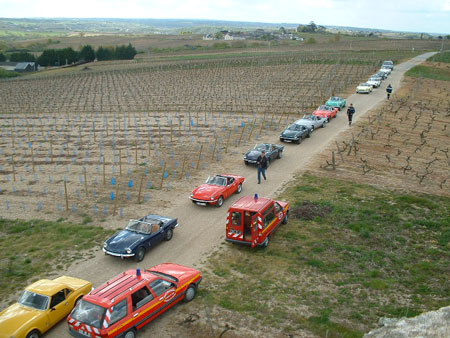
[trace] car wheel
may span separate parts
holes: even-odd
[[[245,165],[249,165],[250,164],[246,161],[244,161]]]
[[[300,144],[302,141],[302,137],[298,137],[300,138],[295,141],[296,144]]]
[[[282,221],[282,224],[287,224],[288,222],[288,213],[286,213],[286,214]]]
[[[127,331],[124,336],[124,338],[136,338],[136,331],[134,329],[130,329],[132,330]]]
[[[40,338],[40,332],[36,330],[35,330],[31,331],[31,332],[27,334],[26,338]]]
[[[277,158],[280,159],[281,159],[282,155],[282,151],[279,151],[277,155]]]
[[[237,189],[236,192],[238,194],[240,194],[242,190],[242,184],[239,184]]]
[[[197,291],[197,289],[195,285],[191,284],[187,289],[185,295],[184,301],[186,302],[190,302],[191,301],[195,298]]]
[[[261,247],[266,248],[268,245],[270,240],[270,236],[267,236],[263,243],[262,242]]]
[[[308,130],[307,136],[305,137],[310,138],[311,136],[311,131]]]
[[[321,127],[324,128],[325,128],[325,127],[327,123],[328,122],[323,122]]]
[[[219,208],[223,205],[224,201],[223,195],[222,197],[221,195],[217,201],[216,206]]]
[[[139,247],[139,249],[137,251],[135,257],[134,255],[135,261],[140,262],[144,259],[145,253],[145,248],[143,247]]]
[[[170,241],[172,239],[173,235],[173,229],[171,228],[169,229],[168,229],[166,233],[165,238],[166,241]]]
[[[338,111],[341,111],[342,108],[340,107],[338,107]]]

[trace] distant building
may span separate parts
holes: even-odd
[[[203,40],[214,40],[214,36],[211,34],[207,34],[203,36]]]
[[[34,62],[18,62],[14,70],[15,71],[20,73],[27,72],[32,72],[37,70],[36,63]]]

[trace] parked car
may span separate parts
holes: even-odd
[[[92,283],[81,279],[66,276],[62,276],[52,280],[45,279],[37,281],[25,288],[17,303],[12,305],[0,312],[0,337],[31,338],[38,338],[43,334],[69,315],[75,305],[81,298],[92,290]]]
[[[284,149],[283,145],[263,143],[259,144],[256,144],[254,148],[248,151],[244,156],[244,163],[247,165],[252,164],[256,164],[258,158],[263,150],[265,151],[265,154],[268,159],[268,166],[273,160],[282,158],[282,153]]]
[[[319,117],[321,116],[309,115],[305,115],[304,117],[294,122],[296,124],[303,125],[307,125],[311,126],[313,130],[314,130],[320,127],[324,128],[328,122],[327,118]]]
[[[372,92],[372,86],[370,84],[366,83],[362,83],[358,85],[356,89],[356,93],[364,93],[368,94]]]
[[[280,224],[286,224],[288,220],[289,206],[289,202],[276,201],[269,198],[259,197],[256,193],[255,196],[244,196],[234,203],[229,209],[227,214],[226,231],[226,241],[234,243],[250,245],[253,248],[257,246],[267,247],[271,236]]]
[[[204,206],[209,205],[214,205],[218,207],[221,207],[226,199],[235,193],[239,194],[242,190],[242,186],[245,181],[245,178],[241,176],[226,174],[221,174],[223,175],[209,176],[205,183],[193,190],[190,197],[193,203]]]
[[[340,110],[346,106],[346,99],[340,97],[334,96],[333,96],[328,99],[325,104],[328,106],[336,107]]]
[[[304,138],[309,137],[310,137],[312,131],[307,127],[293,123],[284,130],[280,135],[280,141],[285,142],[294,142],[298,144],[300,144]]]
[[[313,115],[322,117],[327,119],[328,123],[331,119],[331,118],[335,118],[337,115],[338,109],[339,108],[326,105],[320,105],[313,113]]]
[[[384,81],[388,76],[389,75],[385,72],[378,71],[375,75],[381,77]]]
[[[131,219],[128,223],[125,229],[115,234],[104,242],[103,250],[105,254],[122,258],[126,258],[133,257],[138,262],[143,260],[147,250],[155,246],[163,240],[168,241],[172,239],[174,229],[179,226],[176,218],[165,217],[151,214],[137,220]]]
[[[393,61],[388,60],[390,61],[385,61],[382,63],[382,67],[385,68],[390,68],[392,70],[394,69],[394,65]]]
[[[115,337],[130,338],[135,338],[139,330],[180,301],[189,302],[196,296],[197,290],[202,278],[200,271],[189,267],[170,263],[164,263],[143,271],[139,269],[125,271],[93,290],[79,301],[67,319],[69,333],[76,338],[90,337],[101,338]]]
[[[392,69],[383,67],[381,68],[380,68],[379,72],[386,73],[386,75],[390,75],[391,71],[391,70]]]
[[[381,78],[379,77],[372,77],[366,82],[369,84],[374,88],[378,88],[381,84]]]

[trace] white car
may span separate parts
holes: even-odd
[[[356,89],[356,93],[366,93],[368,94],[372,92],[372,86],[370,84],[366,83],[362,83],[358,85]]]
[[[381,84],[381,79],[378,77],[372,77],[366,82],[369,84],[374,88],[378,88]]]
[[[391,69],[386,67],[383,67],[378,71],[386,73],[388,75],[390,74],[392,70]]]
[[[388,60],[390,61],[385,61],[382,63],[382,67],[385,68],[390,68],[392,70],[394,69],[394,65],[393,61]]]

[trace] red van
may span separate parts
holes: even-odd
[[[267,198],[259,197],[256,193],[254,197],[248,196],[244,196],[234,203],[228,210],[226,228],[226,240],[230,242],[251,245],[253,247],[258,246],[267,247],[271,235],[280,224],[286,224],[288,220],[289,207],[289,203],[285,202],[277,201]]]
[[[135,338],[138,330],[180,301],[190,302],[195,296],[198,286],[202,278],[199,270],[172,263],[164,263],[144,271],[136,270],[128,270],[93,290],[79,301],[67,319],[70,334],[77,338],[112,338],[116,337]]]

